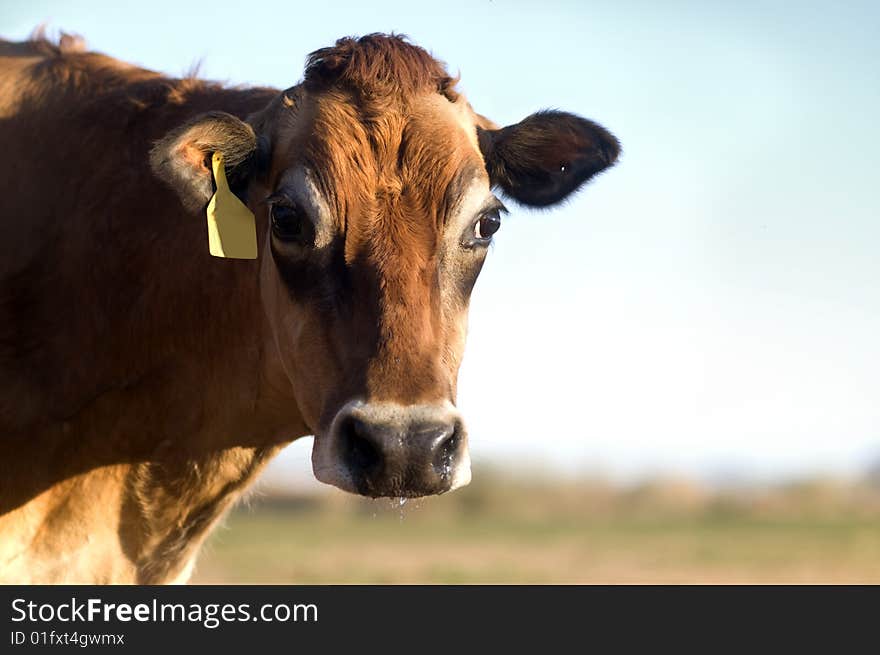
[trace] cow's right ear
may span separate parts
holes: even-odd
[[[150,154],[151,167],[155,174],[176,191],[185,207],[194,212],[202,211],[213,194],[211,163],[213,152],[222,153],[230,188],[234,191],[243,189],[252,173],[257,156],[258,140],[252,127],[242,120],[224,112],[210,112],[196,117],[171,132],[155,144]]]

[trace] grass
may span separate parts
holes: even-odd
[[[732,583],[880,583],[880,491],[863,486],[818,482],[773,489],[732,493],[712,493],[682,482],[661,482],[623,490],[593,482],[550,483],[515,483],[488,475],[481,485],[443,497],[410,502],[402,508],[388,500],[369,501],[336,494],[294,499],[271,496],[233,512],[205,547],[192,582],[200,583]]]

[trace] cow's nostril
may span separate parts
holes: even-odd
[[[346,460],[350,470],[362,474],[370,474],[380,467],[382,460],[381,452],[374,443],[365,425],[357,419],[352,419],[347,422],[342,431],[343,446]]]
[[[444,479],[450,476],[454,468],[455,459],[459,450],[461,439],[460,427],[456,425],[452,432],[441,442],[437,445],[432,464],[439,475]]]

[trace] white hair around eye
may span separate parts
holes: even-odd
[[[453,241],[460,242],[462,234],[471,229],[475,221],[486,207],[498,203],[491,191],[487,177],[475,173],[470,182],[463,186],[463,191],[455,207],[453,214],[448,219],[444,236],[444,241]]]
[[[315,238],[314,245],[315,249],[321,249],[330,244],[334,235],[334,226],[335,222],[328,202],[315,183],[311,172],[303,166],[297,166],[287,171],[282,175],[277,192],[288,197],[290,201],[299,205],[313,222]]]

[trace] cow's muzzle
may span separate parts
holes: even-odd
[[[460,416],[451,404],[406,406],[389,403],[364,403],[356,401],[347,404],[339,411],[325,434],[317,436],[312,456],[314,472],[318,480],[351,492],[367,496],[414,497],[443,493],[467,484],[471,477],[466,433]]]

